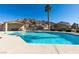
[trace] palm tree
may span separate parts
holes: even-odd
[[[49,22],[50,20],[50,15],[51,7],[48,3],[45,7],[45,12],[47,12],[48,22],[48,30],[50,30]]]

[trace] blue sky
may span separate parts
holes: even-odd
[[[12,20],[16,20],[18,18],[33,18],[39,20],[47,20],[47,14],[46,14],[44,9],[45,5],[46,4],[0,4],[0,22],[11,21]],[[51,11],[50,15],[51,13],[50,20],[50,21],[54,22],[58,22],[62,21],[71,23],[71,24],[75,22],[79,24],[79,4],[51,4],[50,6],[52,7]]]

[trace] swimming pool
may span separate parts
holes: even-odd
[[[79,36],[77,35],[65,33],[57,32],[16,32],[9,34],[12,35],[17,35],[21,37],[25,42],[32,44],[79,44]]]

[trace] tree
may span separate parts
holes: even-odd
[[[73,29],[77,29],[78,28],[78,24],[74,23],[73,22],[72,27]]]
[[[62,30],[67,31],[65,30],[70,30],[71,27],[69,23],[67,22],[58,22],[60,23],[56,23],[54,26],[56,31],[57,30],[61,30],[62,32]]]
[[[45,12],[47,12],[48,22],[48,29],[50,29],[49,20],[50,22],[50,15],[51,7],[48,3],[45,7]]]

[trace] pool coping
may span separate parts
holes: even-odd
[[[33,53],[37,54],[41,54],[39,53],[46,54],[79,54],[79,45],[75,45],[65,44],[29,44],[22,40],[19,36],[15,36],[4,34],[4,31],[2,34],[0,31],[0,35],[3,37],[0,41],[0,51],[1,55],[3,53],[12,53],[10,54],[17,53],[27,53],[25,54],[30,53],[30,54],[32,53],[35,54]]]

